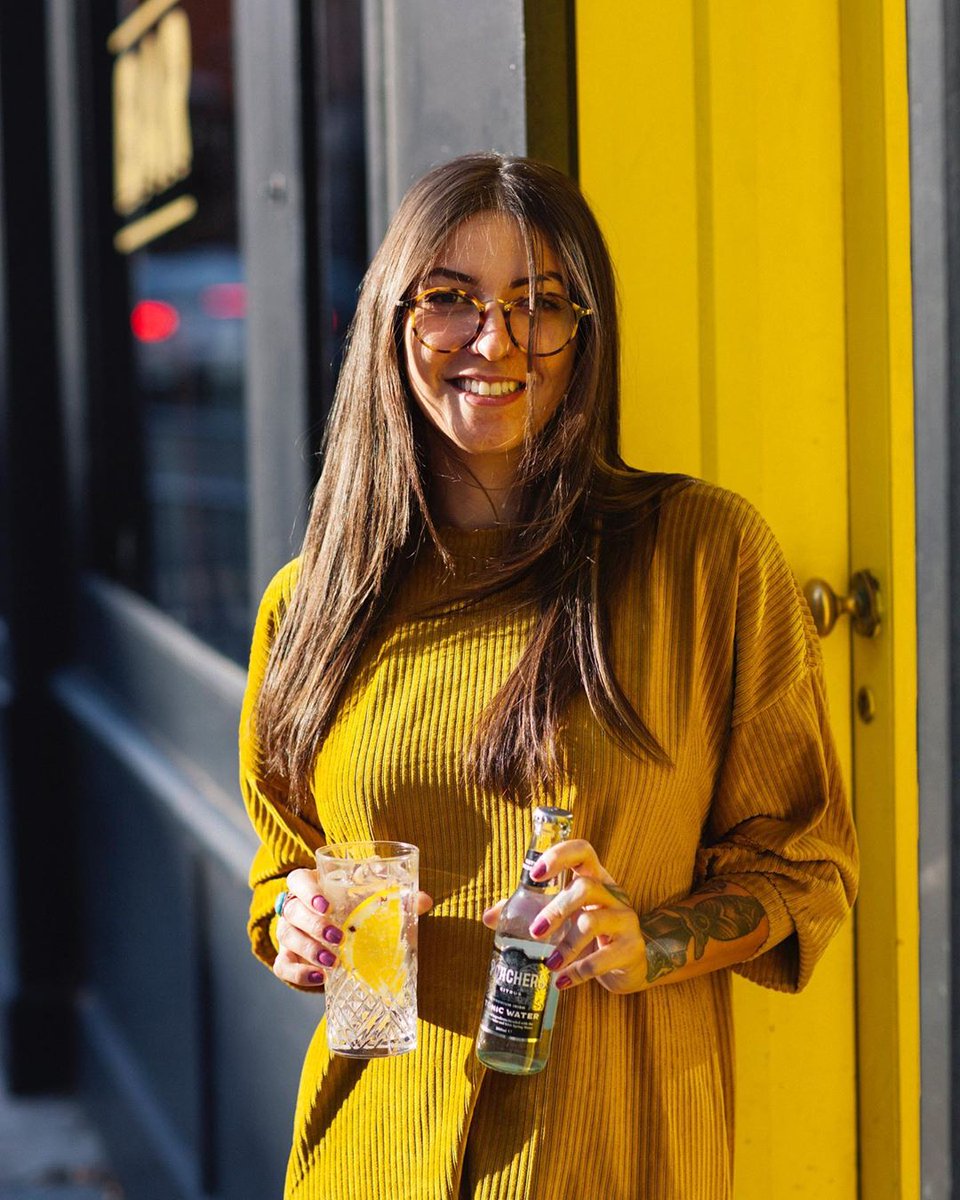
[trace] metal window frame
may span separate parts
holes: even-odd
[[[526,154],[549,162],[576,180],[579,176],[579,163],[577,129],[576,0],[557,0],[547,5],[540,0],[524,0],[526,118]]]
[[[49,351],[57,332],[49,301],[53,275],[53,244],[49,210],[51,126],[46,80],[49,72],[45,8],[35,5],[3,8],[0,23],[0,279],[0,471],[0,550],[3,554],[0,583],[4,649],[0,687],[0,830],[6,919],[0,929],[3,1068],[11,1091],[32,1091],[61,1086],[69,1080],[73,1047],[73,1023],[69,992],[76,977],[76,918],[70,906],[71,865],[69,858],[71,812],[62,760],[48,750],[62,732],[44,682],[69,651],[71,570],[64,528],[64,476],[56,362]],[[40,854],[61,866],[46,888],[45,906],[26,901]]]
[[[309,191],[304,186],[301,15],[298,0],[234,0],[234,13],[241,242],[248,283],[246,407],[247,419],[250,573],[250,593],[254,605],[275,571],[292,556],[301,539],[311,474],[307,433],[309,426],[310,355],[308,350],[307,271],[308,262],[306,225]]]

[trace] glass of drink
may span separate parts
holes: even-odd
[[[407,843],[391,841],[367,841],[324,846],[316,854],[321,891],[329,903],[328,916],[343,932],[335,966],[327,969],[325,991],[328,1046],[333,1053],[362,1059],[398,1055],[415,1049],[417,1012],[416,991],[417,964],[416,949],[419,848]]]

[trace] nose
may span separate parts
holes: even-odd
[[[481,328],[471,344],[471,349],[489,361],[495,361],[505,356],[513,346],[506,324],[506,319],[500,304],[494,299],[487,304]]]

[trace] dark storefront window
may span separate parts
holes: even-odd
[[[245,412],[264,403],[264,397],[247,394],[246,361],[269,359],[270,347],[247,346],[247,283],[241,256],[238,201],[235,21],[242,15],[247,39],[268,10],[234,10],[232,0],[102,0],[110,14],[106,47],[110,81],[99,98],[98,213],[110,219],[109,242],[101,242],[102,286],[91,297],[101,323],[92,347],[91,425],[94,566],[139,593],[218,650],[242,663],[249,647],[251,553],[247,464],[262,448],[249,445]],[[301,72],[305,279],[301,295],[280,290],[295,325],[305,318],[309,427],[290,436],[319,446],[367,257],[362,5],[353,0],[315,0],[301,8]],[[254,116],[273,94],[248,98],[243,137],[260,138],[267,126]],[[280,394],[268,402],[302,411],[303,396]],[[257,210],[244,236],[258,237]]]
[[[181,0],[143,30],[136,23],[152,6],[121,3],[112,42],[113,202],[116,230],[114,248],[125,266],[129,385],[118,403],[133,407],[116,424],[140,444],[130,448],[135,498],[120,498],[118,544],[111,571],[219,650],[241,660],[248,640],[247,501],[243,402],[246,293],[238,230],[232,16],[230,0]]]
[[[319,172],[319,277],[322,283],[319,349],[322,356],[321,380],[322,410],[313,416],[322,422],[331,399],[344,348],[346,333],[355,310],[357,291],[368,262],[366,186],[366,152],[363,93],[363,48],[362,6],[354,0],[320,0],[314,5],[315,55],[317,82],[317,142],[315,159]]]

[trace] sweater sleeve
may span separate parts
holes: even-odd
[[[279,571],[267,588],[260,605],[253,635],[247,684],[242,707],[239,736],[240,785],[247,811],[260,842],[251,866],[249,880],[252,891],[248,927],[253,954],[271,968],[278,952],[274,905],[279,894],[285,888],[285,876],[296,867],[315,868],[314,852],[323,842],[322,829],[307,814],[299,815],[290,808],[285,795],[266,782],[262,768],[254,713],[255,705],[264,677],[270,652],[284,609],[290,598],[298,576],[299,562],[295,560]]]
[[[749,510],[740,540],[734,642],[734,688],[729,732],[698,859],[699,879],[721,878],[741,884],[763,904],[771,927],[766,942],[752,959],[734,968],[739,974],[778,991],[797,991],[805,986],[817,961],[849,911],[856,894],[858,867],[856,836],[829,723],[819,642],[803,597],[772,534],[753,510]]]

